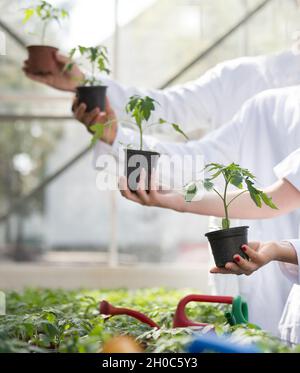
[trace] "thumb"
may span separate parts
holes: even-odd
[[[253,242],[255,241],[251,242],[247,245],[253,250],[256,251],[258,251],[259,248],[261,244],[260,242]]]

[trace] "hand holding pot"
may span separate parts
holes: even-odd
[[[151,186],[147,193],[145,185],[146,174],[144,169],[142,169],[140,177],[140,181],[138,185],[137,191],[134,193],[130,191],[127,181],[126,177],[121,177],[119,183],[119,188],[121,193],[123,197],[144,206],[157,207],[175,210],[175,211],[179,212],[183,212],[183,206],[185,203],[183,196],[172,191],[159,190],[155,180],[155,175],[151,175]]]
[[[45,84],[56,89],[64,91],[75,92],[76,88],[84,79],[84,75],[76,64],[73,65],[70,71],[65,71],[64,69],[66,65],[70,62],[68,57],[62,55],[57,52],[55,55],[57,66],[57,70],[50,74],[42,75],[36,74],[32,74],[29,68],[27,59],[24,63],[23,70],[28,78],[35,81]]]
[[[244,275],[249,276],[262,267],[274,260],[279,260],[281,251],[285,250],[284,245],[289,245],[288,243],[284,243],[268,242],[264,243],[258,242],[253,242],[248,245],[245,245],[241,248],[244,253],[247,254],[250,260],[246,260],[238,255],[234,256],[234,262],[225,264],[225,268],[220,268],[214,267],[210,272],[214,274],[227,274]]]
[[[76,119],[83,124],[84,124],[88,131],[92,134],[94,134],[90,129],[91,126],[95,124],[101,124],[105,125],[103,136],[101,138],[102,141],[110,145],[112,145],[116,137],[117,131],[118,121],[114,111],[113,110],[107,97],[106,100],[106,111],[102,113],[98,107],[90,112],[86,112],[87,106],[83,103],[79,104],[78,100],[79,99],[75,98],[73,103],[72,110]]]

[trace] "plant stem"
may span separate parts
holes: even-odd
[[[233,202],[237,199],[242,195],[248,192],[249,191],[245,190],[239,194],[231,200],[227,206],[228,208],[232,203]]]
[[[91,84],[93,87],[95,80],[95,62],[92,62],[92,79],[91,83],[93,84]]]
[[[43,46],[45,44],[45,40],[46,32],[48,24],[48,21],[45,21],[43,25],[42,32],[41,41]]]
[[[140,149],[142,152],[143,148],[143,129],[141,124],[140,129]]]
[[[226,183],[224,191],[223,203],[224,207],[225,215],[225,219],[223,221],[222,225],[223,229],[229,229],[230,227],[229,217],[228,208],[229,205],[227,205],[227,194],[228,186],[230,181],[226,181]]]

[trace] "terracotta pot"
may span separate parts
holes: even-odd
[[[107,88],[107,86],[81,86],[77,87],[77,95],[79,102],[80,103],[82,103],[86,104],[87,108],[86,112],[89,112],[93,110],[98,107],[101,111],[105,111],[106,106],[105,103]]]
[[[29,54],[28,59],[28,71],[33,74],[38,75],[46,75],[56,73],[60,71],[59,66],[56,60],[55,55],[57,53],[58,49],[54,47],[48,46],[37,45],[27,46],[28,54]]]
[[[140,180],[140,173],[143,168],[146,172],[145,189],[149,193],[151,186],[151,174],[155,171],[160,154],[156,152],[149,151],[145,151],[130,149],[125,149],[125,174],[127,178],[129,189],[133,192],[137,192],[138,184]]]
[[[215,262],[216,266],[223,269],[228,262],[233,262],[233,256],[238,255],[246,259],[250,259],[248,257],[241,249],[242,245],[248,244],[248,226],[242,226],[218,231],[210,232],[205,235],[208,239],[211,247]]]

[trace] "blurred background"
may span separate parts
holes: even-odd
[[[84,128],[71,117],[72,96],[30,81],[24,75],[21,68],[27,54],[26,45],[37,42],[35,32],[22,24],[23,9],[33,2],[23,0],[0,0],[0,29],[6,38],[6,55],[0,56],[0,255],[2,263],[23,262],[35,262],[51,265],[81,265],[94,266],[101,263],[105,267],[132,266],[161,263],[170,266],[193,266],[207,264],[208,256],[204,234],[207,230],[207,218],[177,214],[165,210],[141,208],[121,198],[117,192],[100,192],[96,187],[97,174],[92,165],[92,154],[87,149],[90,139]],[[70,12],[70,17],[61,28],[54,26],[50,30],[48,43],[59,47],[63,54],[78,44],[89,45],[104,44],[109,48],[114,78],[127,85],[149,88],[165,87],[195,79],[220,62],[242,56],[266,54],[290,48],[295,34],[299,28],[299,9],[295,0],[77,0],[52,0],[52,4],[62,6]],[[196,129],[186,128],[189,133]]]

